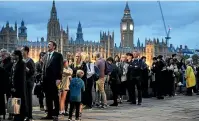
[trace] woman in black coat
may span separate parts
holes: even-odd
[[[12,78],[12,84],[13,86],[11,90],[12,90],[12,97],[20,98],[21,99],[21,103],[20,114],[15,116],[14,119],[14,121],[23,121],[25,118],[25,116],[27,112],[26,96],[26,92],[25,88],[26,89],[25,85],[26,75],[26,65],[22,59],[22,54],[20,50],[15,50],[12,55],[12,59],[13,59],[15,63],[13,64],[12,73],[11,72]]]
[[[5,96],[4,96],[6,92],[6,86],[8,85],[5,83],[9,81],[9,79],[6,75],[6,72],[4,68],[0,66],[0,81],[1,79],[0,84],[0,116],[3,115],[5,120],[5,113],[6,115],[5,108]]]

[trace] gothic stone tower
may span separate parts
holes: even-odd
[[[124,14],[122,19],[121,20],[120,26],[121,38],[121,47],[128,47],[132,48],[134,47],[133,42],[134,44],[134,23],[130,13],[130,8],[129,10],[128,2],[126,2],[126,6],[124,10]]]
[[[81,23],[79,22],[76,35],[76,43],[79,44],[83,44],[84,42],[82,28]]]
[[[57,13],[55,5],[55,1],[53,1],[53,5],[52,6],[50,18],[48,22],[47,29],[47,41],[54,41],[58,44],[57,45],[59,49],[61,45],[60,39],[61,37],[61,33],[59,19],[57,17]]]
[[[19,41],[27,41],[27,29],[25,25],[23,20],[22,19],[21,25],[18,30],[18,35]]]

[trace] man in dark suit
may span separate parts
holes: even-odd
[[[43,82],[44,90],[46,98],[47,114],[47,116],[41,119],[53,119],[53,117],[54,115],[56,120],[59,114],[59,102],[58,91],[58,87],[56,87],[60,84],[62,76],[63,68],[63,58],[61,54],[57,52],[55,52],[57,46],[55,42],[53,41],[49,41],[48,46],[48,51],[45,57],[44,56],[43,73]],[[55,107],[53,111],[53,102]]]

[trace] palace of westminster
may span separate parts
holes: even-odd
[[[78,51],[80,51],[89,54],[92,61],[95,57],[94,58],[94,54],[96,51],[101,53],[102,57],[106,58],[110,56],[114,57],[115,55],[119,55],[134,51],[134,50],[139,51],[141,56],[147,56],[147,62],[150,66],[152,63],[152,58],[158,55],[169,56],[177,51],[176,50],[171,43],[168,47],[168,42],[164,40],[154,39],[145,39],[145,45],[140,43],[139,39],[137,40],[137,44],[138,45],[134,46],[134,22],[131,16],[130,10],[127,2],[124,10],[124,14],[120,24],[121,42],[118,48],[114,42],[114,32],[100,32],[100,37],[99,42],[85,41],[83,37],[82,27],[80,21],[77,28],[76,39],[69,37],[69,27],[65,31],[60,25],[59,20],[57,16],[56,5],[54,0],[50,14],[50,18],[47,25],[47,40],[45,41],[43,37],[39,40],[33,42],[27,40],[27,29],[23,20],[21,23],[21,25],[18,29],[16,22],[14,27],[11,27],[7,21],[5,28],[4,25],[0,31],[0,48],[4,48],[10,51],[14,50],[15,48],[20,47],[26,45],[30,47],[30,56],[34,61],[38,61],[39,55],[40,52],[47,51],[47,45],[49,40],[52,40],[56,42],[58,46],[58,51],[62,53],[65,58],[71,58]]]

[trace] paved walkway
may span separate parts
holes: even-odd
[[[82,118],[82,121],[199,121],[199,96],[194,96],[190,97],[184,96],[178,96],[171,98],[167,98],[164,100],[158,100],[154,98],[150,99],[143,99],[143,103],[142,106],[131,105],[127,103],[121,104],[120,106],[116,107],[109,107],[106,109],[102,109],[84,110]],[[36,107],[33,115],[35,119],[38,119],[46,115],[43,112],[37,111]],[[64,117],[66,118],[59,121],[66,121],[67,117]],[[35,120],[38,121],[40,120]]]

